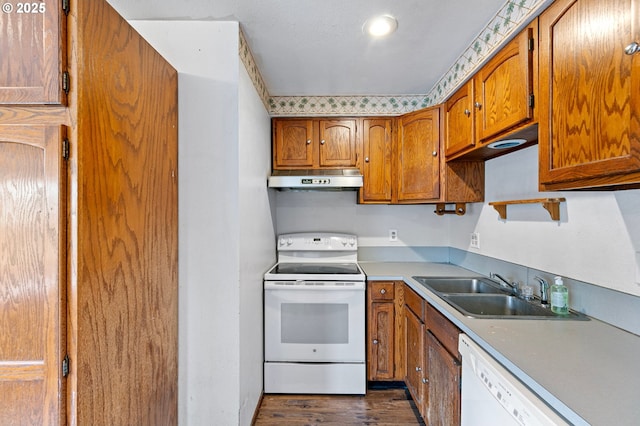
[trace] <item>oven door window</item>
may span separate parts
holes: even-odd
[[[281,342],[287,344],[347,344],[349,327],[349,305],[345,303],[282,303],[281,308]]]
[[[352,290],[324,291],[318,290],[265,290],[265,361],[318,362],[364,362],[365,354],[365,303],[364,291]]]

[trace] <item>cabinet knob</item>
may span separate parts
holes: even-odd
[[[419,372],[422,371],[421,367],[417,366],[416,365],[415,370]]]
[[[322,145],[326,144],[325,143],[325,140],[321,140],[320,143]]]
[[[637,53],[640,52],[640,44],[636,42],[631,42],[625,49],[625,53],[628,55],[632,55]]]
[[[380,294],[385,294],[386,292],[386,290],[385,289],[381,289],[380,292]]]
[[[432,154],[433,157],[436,157],[437,155],[437,151],[433,151]]]
[[[378,342],[378,339],[374,339],[373,342],[373,344],[378,344],[379,340]]]
[[[469,109],[465,109],[464,112],[464,114],[468,117],[470,116],[471,112]]]
[[[308,139],[306,142],[307,145],[310,145],[312,141],[310,140],[312,139]]]
[[[474,106],[478,109],[481,109],[482,105],[480,102],[475,102]]]
[[[365,157],[365,162],[369,163],[368,162],[370,161],[369,158],[370,157]]]
[[[429,383],[428,382],[428,379],[423,377],[422,379],[422,383],[425,384]]]

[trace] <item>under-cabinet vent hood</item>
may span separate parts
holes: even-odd
[[[346,169],[323,169],[301,170],[274,170],[272,174],[268,179],[268,187],[283,190],[356,190],[363,186],[363,178],[359,169],[355,168],[348,168]]]

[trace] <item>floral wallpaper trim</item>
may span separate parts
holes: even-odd
[[[441,103],[463,83],[515,34],[554,0],[509,0],[505,4],[443,76],[426,95],[403,95],[339,96],[270,96],[244,36],[240,29],[240,57],[251,78],[256,89],[271,116],[356,115],[399,115]]]
[[[240,27],[239,36],[239,56],[253,83],[253,84],[266,108],[269,112],[269,94],[265,83],[255,61],[252,53],[241,28]]]
[[[335,115],[375,115],[379,116],[390,115],[398,115],[420,109],[428,106],[424,95],[405,95],[395,96],[374,95],[370,96],[287,96],[269,98],[269,111],[272,116],[290,116],[299,115],[303,116],[316,115],[328,116]]]
[[[431,105],[441,103],[463,83],[512,37],[516,34],[554,0],[511,0],[506,3],[444,75],[425,96],[427,103]]]

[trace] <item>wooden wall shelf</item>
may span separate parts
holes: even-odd
[[[512,200],[506,201],[489,202],[489,205],[493,206],[495,210],[499,213],[501,219],[507,220],[507,206],[514,204],[529,204],[540,203],[549,213],[552,220],[560,220],[559,203],[567,200],[564,198],[540,198],[538,199]]]

